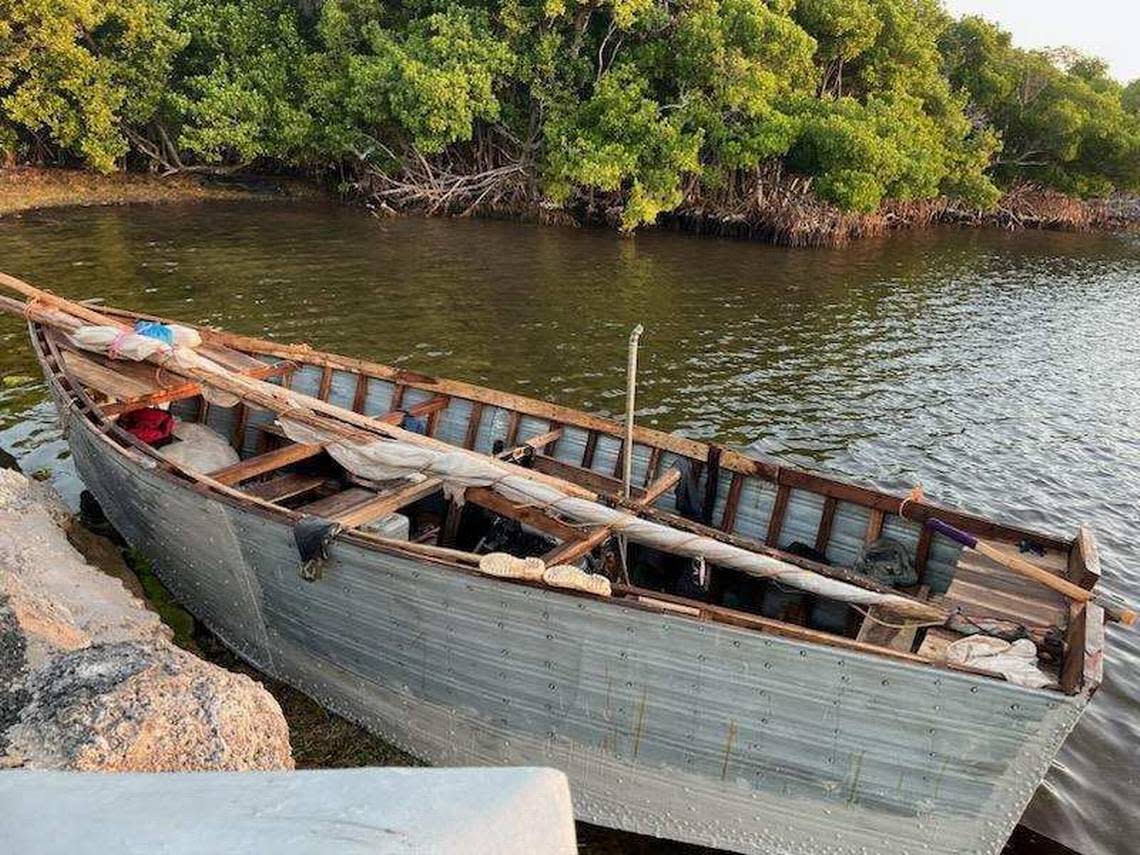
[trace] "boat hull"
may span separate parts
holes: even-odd
[[[163,472],[144,456],[113,444],[54,387],[79,473],[125,539],[153,560],[157,574],[182,603],[243,658],[418,757],[437,765],[546,765],[569,775],[577,817],[590,823],[744,852],[787,853],[903,852],[997,853],[1088,700],[1085,694],[1068,697],[983,678],[473,575],[444,564],[391,553],[349,538],[335,541],[319,581],[303,581],[288,519],[236,502]]]

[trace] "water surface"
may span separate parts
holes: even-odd
[[[634,323],[644,323],[638,418],[661,428],[750,446],[765,454],[899,490],[921,482],[933,498],[1025,525],[1071,535],[1080,521],[1091,523],[1100,541],[1107,589],[1140,600],[1140,236],[938,231],[895,235],[840,250],[793,250],[656,233],[625,241],[607,232],[468,221],[378,221],[354,211],[321,205],[228,204],[59,210],[0,220],[0,268],[72,297],[103,297],[114,303],[455,377],[611,415],[623,411],[625,340]],[[1086,853],[1134,851],[1140,835],[1140,715],[1140,634],[1111,627],[1104,685],[1026,815],[1028,823]],[[10,378],[0,390],[0,445],[16,452],[26,470],[45,469],[66,493],[78,489],[19,323],[0,319],[0,373]]]

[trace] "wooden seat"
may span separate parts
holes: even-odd
[[[260,482],[247,485],[243,488],[246,493],[260,499],[271,502],[277,502],[298,496],[316,489],[326,483],[328,479],[322,475],[312,475],[301,473],[285,473]]]
[[[971,550],[963,550],[956,567],[953,579],[945,594],[948,606],[962,606],[972,614],[1007,619],[1030,625],[1063,625],[1068,613],[1068,602],[1063,595],[1014,572]],[[1063,576],[1067,566],[1067,559],[1050,551],[1043,556],[1021,553],[1015,544],[994,544],[998,548],[1026,559],[1039,566]]]

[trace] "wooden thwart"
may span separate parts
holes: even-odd
[[[256,456],[211,473],[211,477],[220,482],[232,486],[254,477],[318,455],[325,449],[324,444],[291,444]],[[431,411],[441,405],[436,398],[411,408],[407,411],[412,415],[419,416]],[[375,418],[378,421],[396,425],[403,419],[404,411],[394,411]]]

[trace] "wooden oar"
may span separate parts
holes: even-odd
[[[944,535],[970,549],[1015,572],[1079,602],[1093,602],[1105,609],[1106,616],[1126,625],[1132,625],[1138,616],[1135,611],[1108,601],[1101,595],[1072,583],[1018,556],[1010,554],[948,523],[936,518],[929,518],[925,524],[930,530]]]

